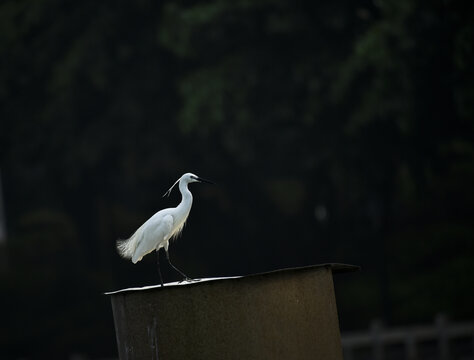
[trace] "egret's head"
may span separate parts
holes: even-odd
[[[192,173],[187,173],[183,175],[180,180],[182,180],[188,183],[197,182],[203,182],[213,184],[211,181],[203,179],[196,175]]]
[[[182,182],[183,183],[188,184],[194,182],[203,182],[211,184],[215,184],[214,183],[208,180],[203,179],[196,175],[191,173],[186,173],[180,177],[171,187],[163,196],[168,196],[175,185]]]

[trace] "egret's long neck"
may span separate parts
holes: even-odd
[[[180,181],[179,184],[179,189],[181,193],[182,197],[182,199],[179,205],[177,206],[182,209],[183,209],[183,211],[189,212],[191,208],[193,199],[192,193],[190,191],[187,186],[188,184],[184,182]]]

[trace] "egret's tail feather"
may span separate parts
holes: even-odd
[[[122,257],[126,259],[130,259],[133,257],[137,244],[137,237],[134,235],[128,239],[124,240],[118,240],[116,244],[118,252]]]

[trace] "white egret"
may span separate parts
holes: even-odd
[[[163,281],[160,269],[159,260],[159,249],[165,248],[166,257],[171,267],[172,267],[183,276],[184,280],[190,280],[187,276],[170,262],[168,249],[170,240],[177,237],[183,228],[190,212],[192,205],[193,198],[192,194],[188,188],[188,184],[194,182],[200,182],[213,183],[190,173],[186,173],[179,178],[163,196],[169,195],[174,186],[179,182],[179,187],[182,197],[181,201],[177,207],[164,209],[157,212],[142,225],[138,229],[129,239],[117,241],[117,248],[120,255],[127,259],[131,259],[134,264],[141,260],[144,256],[155,250],[157,251],[158,261],[158,268],[161,284],[163,287]]]

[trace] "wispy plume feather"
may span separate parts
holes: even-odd
[[[181,178],[179,178],[165,193],[163,196],[164,197],[169,196],[171,192],[175,185],[179,182]]]

